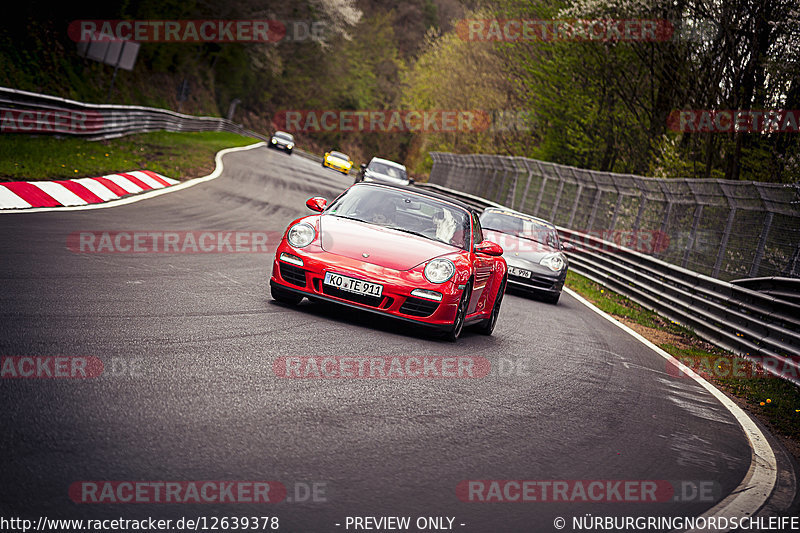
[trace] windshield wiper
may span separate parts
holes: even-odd
[[[367,222],[359,218],[343,215],[338,214],[334,213],[330,213],[330,215],[340,218],[352,220],[362,222]]]
[[[431,238],[419,232],[418,232],[404,228],[399,227],[395,226],[384,226],[390,229],[391,229],[418,236],[426,238]]]
[[[520,238],[548,246],[549,246],[547,243],[533,238],[518,234],[513,234],[517,237]]]

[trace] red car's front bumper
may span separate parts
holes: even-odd
[[[325,300],[427,326],[446,329],[453,325],[461,291],[457,286],[458,272],[450,281],[440,284],[433,284],[426,280],[422,270],[400,271],[329,253],[317,247],[312,251],[298,250],[283,241],[276,252],[270,284],[304,296]],[[383,289],[380,297],[367,297],[333,288],[322,283],[327,271],[382,285]],[[423,289],[442,293],[442,302],[411,296],[413,289]],[[303,260],[303,267],[288,263],[279,258],[284,251]]]

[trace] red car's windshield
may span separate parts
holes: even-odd
[[[430,197],[408,192],[369,186],[353,186],[326,209],[325,214],[356,220],[362,222],[391,228],[400,231],[443,242],[462,249],[468,249],[470,232],[470,222],[469,213],[465,210]]]

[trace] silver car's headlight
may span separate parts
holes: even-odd
[[[272,144],[276,144],[277,142],[278,141],[274,138],[272,138],[271,141]]]
[[[292,149],[294,145],[292,143],[288,143],[290,144],[287,144],[287,148],[290,149]]]
[[[545,256],[539,263],[555,272],[561,271],[566,266],[566,262],[562,254],[556,253]]]
[[[288,243],[297,248],[302,248],[310,244],[314,239],[315,235],[315,231],[313,227],[305,222],[301,222],[296,224],[289,229],[287,236]]]
[[[432,283],[443,283],[452,278],[455,273],[455,265],[450,259],[439,258],[431,261],[425,266],[424,273],[426,279]]]

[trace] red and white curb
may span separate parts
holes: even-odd
[[[151,171],[143,170],[108,175],[102,177],[52,181],[18,182],[0,183],[0,209],[24,209],[38,207],[83,206],[116,200],[128,195],[171,186],[180,182]]]
[[[223,172],[222,156],[228,153],[246,150],[266,145],[262,141],[251,145],[221,150],[215,156],[216,169],[206,176],[182,182],[146,170],[121,173],[101,177],[54,181],[18,182],[0,182],[0,214],[9,213],[30,213],[34,212],[95,209],[125,205],[156,196],[184,189],[219,177]]]

